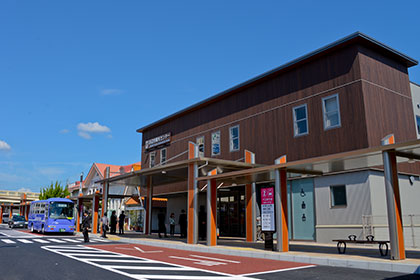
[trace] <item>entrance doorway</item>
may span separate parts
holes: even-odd
[[[233,188],[224,188],[218,190],[217,205],[217,209],[218,217],[217,219],[219,231],[219,236],[245,237],[245,191],[243,187],[237,187]]]

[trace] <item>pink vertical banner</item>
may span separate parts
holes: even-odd
[[[270,187],[266,188],[262,188],[261,191],[261,219],[262,231],[275,231],[275,224],[274,217],[275,219],[274,210],[274,189],[273,187]]]

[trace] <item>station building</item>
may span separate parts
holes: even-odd
[[[240,84],[137,130],[142,136],[142,170],[101,181],[112,189],[112,184],[141,185],[142,196],[168,198],[166,216],[173,212],[178,219],[182,209],[188,212],[188,243],[197,243],[199,208],[205,209],[211,217],[211,233],[216,226],[220,236],[246,237],[247,241],[255,241],[255,220],[260,214],[260,190],[277,182],[273,170],[263,169],[274,164],[295,163],[300,169],[287,168],[287,193],[281,195],[282,205],[288,205],[283,210],[288,239],[324,242],[354,234],[361,239],[372,233],[377,239],[388,238],[387,202],[384,179],[384,167],[382,161],[371,161],[370,154],[384,152],[381,146],[385,136],[392,135],[390,143],[402,148],[419,145],[420,99],[419,86],[409,81],[408,68],[417,65],[417,61],[360,32],[356,32],[344,38]],[[420,196],[420,165],[415,161],[420,158],[409,149],[410,158],[398,165],[399,194],[406,246],[420,245],[420,208],[416,199]],[[155,223],[149,210],[145,232],[150,233],[151,224]],[[405,226],[416,223],[411,232]],[[316,162],[322,172],[312,168]],[[265,176],[259,176],[263,170],[267,170]],[[233,174],[224,177],[216,174]]]

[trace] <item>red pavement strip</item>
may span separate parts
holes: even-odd
[[[273,271],[291,270],[311,267],[315,266],[310,264],[274,260],[235,256],[208,253],[171,249],[144,245],[134,244],[110,244],[104,245],[89,245],[91,247],[146,259],[201,269],[209,271],[219,272],[234,275],[249,275],[265,273]]]

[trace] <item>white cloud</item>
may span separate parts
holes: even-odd
[[[11,146],[7,143],[4,141],[0,140],[0,150],[5,150],[7,151],[11,150]]]
[[[32,190],[28,188],[21,188],[16,191],[21,192],[26,192],[24,193],[28,192],[32,192]]]
[[[60,130],[61,135],[62,134],[66,134],[70,132],[71,131],[67,129],[64,129]]]
[[[85,139],[90,139],[92,138],[91,135],[85,132],[81,131],[79,131],[78,134],[79,136]]]
[[[102,91],[101,89],[101,94],[104,95],[118,95],[123,93],[123,90],[119,89],[103,89]]]
[[[89,122],[87,123],[80,123],[77,125],[78,133],[79,136],[86,139],[91,139],[91,133],[107,133],[111,132],[111,129],[109,127],[102,125],[101,125],[97,122],[91,123],[93,122]]]

